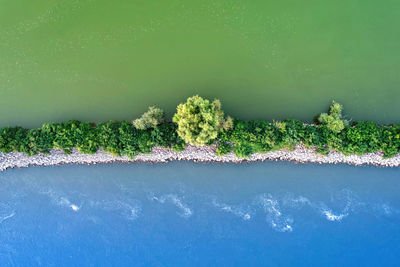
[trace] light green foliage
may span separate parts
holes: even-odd
[[[187,99],[186,103],[178,105],[176,114],[174,115],[173,120],[178,126],[178,135],[187,143],[194,145],[205,145],[211,141],[215,140],[217,137],[219,129],[223,127],[224,122],[224,114],[221,108],[221,104],[219,100],[215,100],[212,102],[197,95]],[[227,126],[229,126],[228,122]]]
[[[165,112],[161,109],[154,106],[150,106],[152,107],[149,107],[148,111],[144,113],[141,117],[133,121],[133,124],[135,128],[140,130],[144,130],[152,128],[154,129],[165,121]]]
[[[326,125],[329,129],[336,133],[338,133],[342,131],[348,124],[347,120],[342,120],[342,112],[343,108],[340,104],[333,101],[331,107],[330,105],[330,109],[329,114],[325,113],[320,114],[319,118],[318,116],[318,121],[322,124]]]
[[[224,121],[222,126],[223,130],[228,131],[232,129],[233,127],[233,120],[229,115]]]

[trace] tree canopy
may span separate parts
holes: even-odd
[[[224,114],[221,108],[221,104],[219,100],[215,100],[212,102],[197,95],[187,99],[186,103],[178,105],[176,113],[173,118],[173,122],[177,123],[178,127],[177,131],[179,136],[186,142],[195,145],[204,145],[216,139],[218,135],[218,131],[224,126]]]

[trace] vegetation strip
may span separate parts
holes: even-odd
[[[172,121],[166,121],[164,113],[160,108],[152,107],[144,114],[133,122],[121,121],[113,121],[97,124],[72,120],[65,123],[48,123],[37,129],[27,129],[20,127],[7,127],[0,129],[0,147],[1,155],[0,168],[14,165],[7,162],[24,158],[21,153],[36,158],[51,158],[56,154],[60,157],[58,150],[62,150],[65,156],[74,152],[85,163],[84,157],[90,158],[90,154],[108,158],[97,162],[108,162],[110,158],[125,161],[140,161],[145,153],[154,158],[145,161],[161,161],[180,159],[201,160],[205,157],[204,161],[227,161],[238,162],[242,160],[260,160],[279,159],[328,163],[337,163],[341,162],[359,165],[368,163],[385,166],[398,166],[400,143],[400,125],[379,125],[373,122],[358,122],[350,123],[342,117],[342,106],[334,101],[328,113],[322,113],[314,124],[305,124],[296,120],[289,120],[268,122],[261,120],[246,121],[225,117],[218,100],[210,101],[194,95],[184,103],[179,105]],[[179,156],[179,152],[185,154],[187,145],[191,148],[198,147],[202,153],[187,158]],[[154,151],[170,153],[170,157],[158,160]],[[80,163],[73,160],[67,163]],[[331,160],[334,154],[336,160]],[[300,154],[305,158],[298,158]],[[57,164],[62,163],[55,160]],[[212,153],[213,157],[208,156]]]

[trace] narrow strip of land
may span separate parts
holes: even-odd
[[[127,162],[165,162],[175,160],[188,160],[206,162],[234,162],[276,160],[337,164],[342,163],[355,165],[400,166],[400,125],[382,125],[372,122],[350,122],[342,117],[342,106],[333,100],[328,113],[321,113],[315,124],[304,123],[294,119],[269,122],[262,120],[245,121],[225,116],[219,100],[210,101],[197,95],[188,98],[186,102],[178,105],[177,110],[171,121],[166,119],[163,109],[152,106],[140,117],[132,121],[110,121],[97,124],[73,120],[63,123],[45,123],[42,127],[35,129],[28,129],[20,127],[8,127],[0,128],[0,170],[16,167],[25,167],[31,165],[86,164],[105,163],[114,161]]]

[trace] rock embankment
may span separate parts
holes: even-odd
[[[49,155],[43,155],[27,156],[23,153],[15,152],[5,154],[0,152],[0,171],[17,167],[27,167],[33,165],[47,166],[65,164],[89,164],[119,162],[165,162],[177,160],[186,160],[198,162],[231,162],[236,163],[258,161],[283,161],[310,162],[324,164],[336,164],[341,163],[353,165],[367,165],[367,164],[385,167],[393,167],[400,166],[400,154],[388,159],[383,159],[382,153],[372,153],[361,155],[354,155],[346,156],[341,153],[333,151],[326,156],[318,154],[312,149],[307,149],[300,145],[293,151],[288,151],[284,150],[278,151],[273,151],[261,154],[257,153],[246,159],[238,158],[233,153],[223,156],[219,156],[214,153],[216,146],[202,147],[188,146],[183,152],[175,152],[169,149],[164,149],[159,147],[155,147],[150,154],[139,154],[133,159],[123,156],[115,156],[99,150],[96,154],[81,154],[75,148],[71,154],[67,155],[60,150],[52,150]]]

